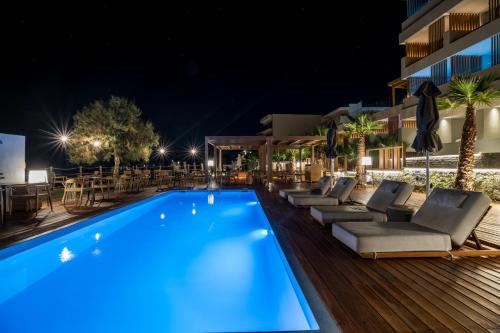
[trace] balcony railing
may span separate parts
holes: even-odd
[[[413,15],[414,14],[427,3],[430,1],[428,0],[407,0],[407,17],[409,17]]]

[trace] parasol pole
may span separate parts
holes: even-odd
[[[330,158],[330,180],[331,188],[333,188],[334,180],[334,158]]]
[[[430,185],[429,168],[429,153],[427,149],[426,151],[426,199],[429,195],[430,189]]]

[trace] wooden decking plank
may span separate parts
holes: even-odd
[[[442,266],[446,266],[449,272],[456,272],[456,275],[470,282],[479,286],[481,283],[481,288],[485,289],[497,297],[500,297],[500,284],[493,281],[489,279],[485,278],[478,274],[462,267],[460,267],[452,262],[447,260],[443,260],[438,263]],[[478,284],[474,281],[481,282]],[[431,263],[436,264],[436,261]]]
[[[456,276],[453,272],[451,273],[445,269],[443,269],[438,266],[430,264],[429,262],[425,260],[418,261],[421,265],[426,267],[433,271],[437,274],[447,278],[450,282],[458,285],[465,288],[471,292],[484,298],[493,303],[498,302],[498,297],[494,295],[486,290],[473,284],[466,280]]]
[[[293,231],[284,229],[285,236],[289,238],[293,237],[293,241],[309,258],[308,260],[313,267],[321,270],[325,283],[333,294],[341,300],[342,305],[352,316],[358,320],[358,324],[362,327],[362,331],[379,332],[384,332],[393,331],[386,321],[384,321],[380,314],[372,310],[370,305],[364,301],[364,298],[359,289],[355,288],[350,281],[343,276],[341,271],[326,258],[323,255],[315,245],[299,234],[291,235]],[[309,259],[314,256],[314,260]]]
[[[485,308],[491,312],[490,319],[498,318],[500,315],[500,299],[492,297],[490,300],[474,292],[470,289],[462,286],[460,284],[456,284],[445,275],[437,274],[436,272],[424,265],[418,265],[411,262],[407,269],[410,269],[426,281],[443,290],[449,290],[449,288],[453,288],[456,292],[461,294],[462,296],[456,294],[452,291],[449,292],[464,300],[461,302],[476,306],[474,304],[474,303]],[[480,312],[483,309],[477,308]],[[413,268],[409,267],[413,264]],[[462,298],[463,295],[465,299]]]
[[[415,278],[413,274],[409,273],[402,264],[389,260],[388,260],[383,263],[386,268],[391,271],[409,286],[424,299],[428,306],[432,305],[437,307],[440,309],[447,309],[445,314],[448,318],[447,322],[452,325],[448,327],[455,332],[458,331],[486,332],[488,331],[479,325],[473,320],[466,315],[451,306],[442,298],[445,294],[441,292],[441,295],[432,293],[430,290],[432,290],[428,284],[422,286],[420,283],[420,279]]]
[[[413,300],[405,295],[399,288],[404,287],[403,283],[398,279],[384,270],[380,269],[379,265],[371,265],[374,267],[369,267],[362,262],[361,263],[355,262],[356,266],[363,271],[366,275],[378,282],[377,290],[378,293],[386,293],[390,294],[392,298],[387,304],[392,307],[394,311],[398,313],[399,316],[403,318],[414,331],[420,332],[428,330],[441,332],[450,331],[441,323]]]

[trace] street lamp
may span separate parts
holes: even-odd
[[[64,135],[61,135],[59,139],[60,139],[60,140],[63,145],[67,143],[69,139],[69,137],[68,136],[63,134]]]
[[[162,156],[165,155],[166,151],[166,149],[162,147],[161,147],[158,152],[160,152],[158,153]]]
[[[193,157],[197,155],[198,152],[196,148],[191,148],[190,152]]]

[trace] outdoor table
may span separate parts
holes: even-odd
[[[50,189],[50,183],[30,183],[27,182],[23,183],[0,183],[0,198],[1,202],[0,206],[2,206],[0,210],[1,216],[0,217],[0,221],[2,224],[6,221],[6,217],[8,210],[9,204],[8,206],[9,198],[9,191],[11,188],[20,187],[33,186],[35,189],[35,211],[39,210],[38,209],[39,196],[39,188],[42,187],[47,191],[48,200],[51,211],[53,211],[51,194]]]

